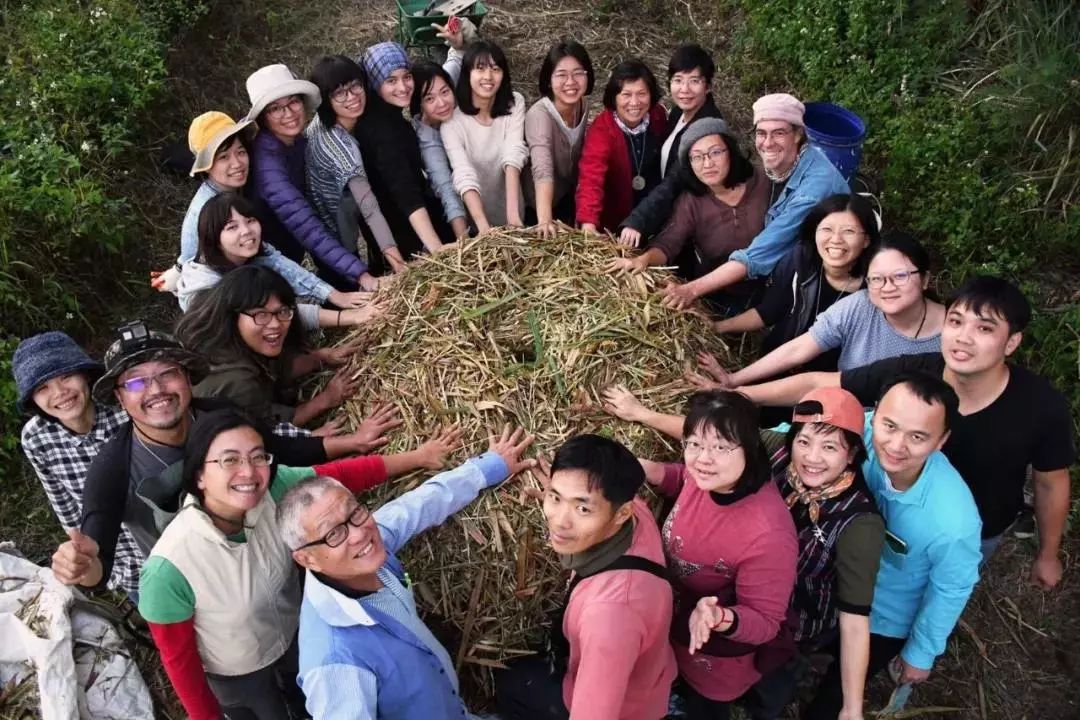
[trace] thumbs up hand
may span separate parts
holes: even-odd
[[[70,528],[66,531],[70,539],[59,546],[52,558],[52,569],[57,579],[64,584],[93,586],[101,581],[102,569],[99,557],[99,548],[97,542],[76,528]]]

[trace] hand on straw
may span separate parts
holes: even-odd
[[[326,422],[318,428],[312,431],[312,435],[318,437],[332,437],[341,434],[345,422],[345,418],[341,416],[337,416]]]
[[[419,446],[416,451],[419,466],[431,470],[438,470],[444,467],[448,456],[459,446],[463,431],[459,423],[443,428],[431,439]]]
[[[356,340],[334,348],[320,348],[314,352],[317,358],[325,365],[332,367],[339,367],[343,365],[364,347],[364,343],[358,340]]]
[[[725,386],[702,374],[692,370],[687,370],[684,374],[684,380],[692,386],[698,391],[707,391],[728,389]]]
[[[689,620],[690,641],[688,649],[691,656],[706,644],[714,629],[721,624],[724,618],[723,608],[719,607],[717,597],[703,597],[698,602],[691,614]]]
[[[732,387],[732,383],[730,382],[731,374],[722,367],[714,355],[703,351],[698,353],[696,357],[699,369],[725,387]]]
[[[382,281],[366,272],[357,277],[357,283],[362,291],[372,292],[378,289]]]
[[[374,296],[374,292],[364,291],[348,292],[332,291],[328,299],[331,303],[342,309],[359,308],[367,306],[372,300]]]
[[[371,302],[361,307],[341,311],[340,320],[340,326],[356,326],[370,321],[384,314],[387,308],[386,300]]]
[[[617,385],[603,389],[601,394],[602,400],[602,409],[607,413],[627,422],[640,422],[646,408],[625,386]]]
[[[369,453],[389,442],[389,438],[385,437],[386,433],[402,424],[402,420],[398,416],[398,409],[388,403],[375,408],[371,416],[362,421],[355,432],[348,438],[353,441],[353,451],[362,454]]]
[[[557,235],[558,227],[554,221],[548,221],[546,222],[540,222],[534,227],[534,231],[543,239],[552,239]]]
[[[319,394],[326,408],[336,408],[355,393],[358,386],[358,380],[351,378],[351,370],[343,368],[338,370]]]
[[[524,470],[534,468],[537,464],[535,459],[527,459],[520,457],[531,445],[535,438],[531,435],[526,435],[524,429],[520,427],[513,429],[510,424],[506,424],[503,428],[501,435],[497,436],[493,434],[489,436],[489,451],[500,455],[506,463],[510,471],[509,478]]]
[[[689,283],[678,284],[674,283],[669,283],[660,291],[662,296],[661,302],[663,306],[674,309],[681,310],[688,308],[694,302],[699,298]]]
[[[525,495],[531,498],[542,502],[544,498],[544,493],[549,486],[551,481],[551,462],[550,458],[538,455],[536,465],[530,469],[530,473],[534,480],[541,486],[540,489],[527,487],[524,490]]]
[[[605,267],[605,272],[611,274],[619,274],[623,273],[638,274],[645,270],[645,266],[640,263],[639,258],[644,256],[640,256],[637,258],[616,258],[611,260]]]
[[[642,237],[641,232],[631,227],[624,227],[621,231],[617,240],[619,245],[635,248],[639,247]]]
[[[583,233],[588,234],[595,235],[599,234],[599,232],[596,225],[591,223],[581,223],[580,229]]]

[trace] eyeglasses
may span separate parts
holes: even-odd
[[[573,80],[578,81],[583,81],[587,79],[588,75],[587,71],[583,69],[579,69],[571,72],[564,71],[560,71],[553,73],[552,77],[553,83],[561,85]]]
[[[340,87],[333,91],[330,96],[334,102],[344,103],[350,95],[354,97],[362,97],[365,92],[363,84],[357,80],[351,83]]]
[[[184,377],[184,370],[179,367],[172,367],[155,374],[131,378],[118,383],[119,387],[123,388],[126,392],[137,393],[142,392],[148,389],[152,383],[156,382],[160,388],[179,381]]]
[[[276,318],[279,322],[284,323],[291,321],[295,313],[295,309],[290,306],[284,306],[272,311],[262,309],[251,311],[240,311],[240,314],[245,315],[251,318],[255,325],[260,326],[265,326],[269,324],[272,318]]]
[[[716,457],[726,457],[738,450],[742,446],[736,445],[731,446],[709,445],[692,440],[687,440],[683,442],[685,454],[690,455],[699,456],[707,452],[712,454]]]
[[[883,288],[888,280],[897,288],[907,285],[913,276],[919,275],[921,271],[915,270],[900,271],[887,275],[871,275],[867,276],[866,281],[868,287],[876,289]]]
[[[360,528],[372,517],[370,511],[363,505],[357,505],[344,522],[335,525],[320,539],[302,545],[293,550],[300,550],[324,544],[331,548],[339,547],[349,536],[349,526]]]
[[[238,469],[243,465],[247,464],[254,468],[259,468],[266,467],[272,464],[273,460],[273,453],[259,451],[252,454],[246,458],[238,453],[227,453],[218,458],[205,461],[205,464],[217,463],[224,470],[230,471]]]
[[[786,140],[792,133],[792,131],[788,129],[778,129],[770,132],[762,130],[755,130],[753,136],[756,142],[765,142],[771,139],[771,140],[779,142]]]
[[[680,88],[685,86],[695,90],[703,87],[706,83],[705,79],[700,76],[692,76],[687,78],[679,77],[673,77],[670,81],[670,86],[673,88]]]
[[[815,230],[817,237],[824,239],[829,239],[837,235],[846,242],[850,242],[855,240],[860,236],[864,234],[863,231],[853,228],[843,228],[837,231],[833,228],[825,226],[820,226]]]
[[[727,148],[717,147],[710,148],[706,153],[690,153],[689,160],[692,166],[700,166],[704,164],[707,157],[711,164],[717,164],[720,160],[728,152]]]
[[[276,119],[280,119],[288,112],[296,112],[303,104],[303,99],[299,96],[292,96],[287,99],[274,104],[267,107],[265,111],[268,116]]]

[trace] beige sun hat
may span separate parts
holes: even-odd
[[[256,121],[267,105],[279,99],[295,95],[300,96],[304,102],[306,114],[312,116],[322,101],[321,94],[317,86],[309,81],[298,79],[285,64],[275,64],[261,68],[250,75],[245,82],[251,104],[251,108],[245,119]]]
[[[202,114],[195,118],[189,127],[188,136],[189,147],[195,158],[190,173],[191,177],[200,172],[206,172],[211,168],[217,151],[226,140],[239,133],[243,132],[250,139],[258,129],[252,120],[235,121],[225,113],[217,111],[211,111]]]

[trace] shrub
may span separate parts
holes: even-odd
[[[126,256],[136,232],[129,203],[113,192],[139,128],[139,115],[159,98],[163,87],[165,42],[176,28],[195,19],[205,6],[180,0],[99,0],[89,3],[28,0],[19,4],[7,3],[0,25],[7,43],[0,72],[0,102],[6,110],[0,129],[0,346],[6,363],[19,337],[47,329],[65,329],[79,336],[93,329],[89,319],[110,304],[121,289]],[[0,380],[0,417],[10,438],[15,424],[10,368],[5,365]],[[0,462],[10,455],[12,443],[0,444]]]

